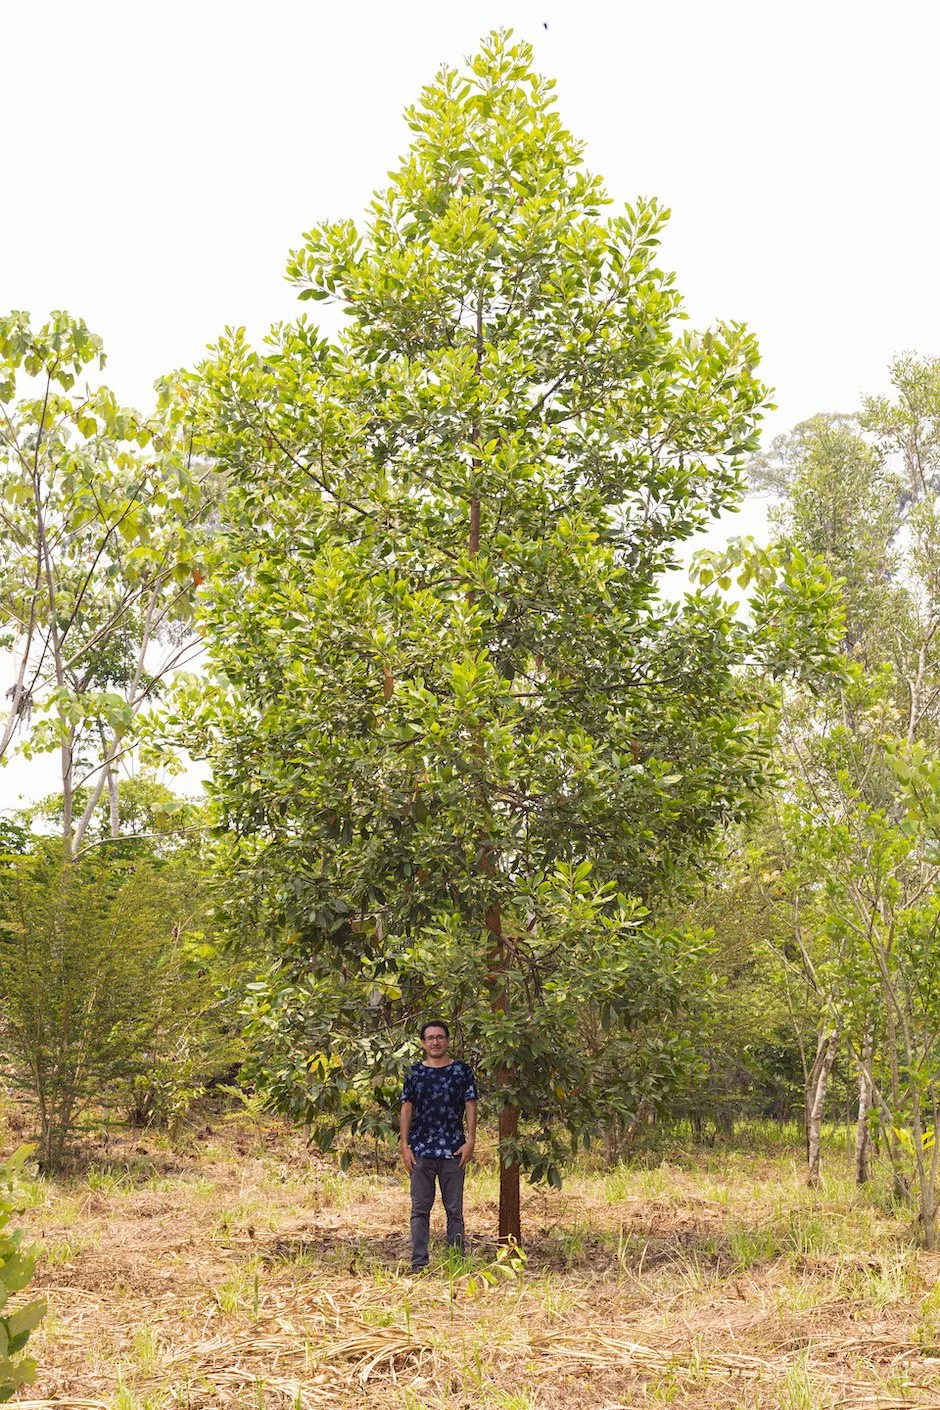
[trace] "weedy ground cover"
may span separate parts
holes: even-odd
[[[33,1286],[49,1300],[50,1314],[34,1340],[40,1377],[20,1401],[22,1410],[217,1410],[393,1410],[549,1410],[664,1405],[756,1410],[929,1406],[940,1402],[940,1257],[919,1252],[910,1210],[896,1207],[880,1184],[860,1193],[852,1186],[843,1142],[830,1139],[823,1187],[805,1190],[798,1148],[754,1128],[738,1147],[648,1153],[613,1168],[584,1166],[559,1191],[528,1188],[525,1198],[526,1257],[501,1255],[491,1237],[496,1223],[496,1172],[491,1153],[470,1173],[467,1204],[474,1245],[467,1259],[439,1257],[430,1276],[416,1279],[407,1272],[407,1190],[398,1171],[352,1170],[346,1175],[307,1151],[299,1135],[274,1120],[242,1129],[223,1124],[174,1149],[151,1136],[112,1142],[105,1161],[70,1179],[31,1182],[23,1224],[44,1250]]]

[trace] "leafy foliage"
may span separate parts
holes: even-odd
[[[10,1296],[23,1290],[28,1284],[34,1268],[35,1257],[21,1251],[21,1230],[8,1230],[9,1221],[16,1210],[15,1183],[30,1150],[24,1146],[0,1166],[0,1402],[8,1402],[22,1386],[30,1383],[35,1377],[36,1364],[33,1358],[22,1355],[30,1334],[39,1324],[46,1312],[46,1303],[39,1298],[13,1311],[7,1311]]]
[[[560,864],[556,876],[540,885],[542,907],[556,910],[557,929],[529,932],[526,955],[505,970],[503,1008],[492,1008],[487,949],[462,943],[458,922],[449,918],[449,933],[432,925],[405,945],[387,946],[342,973],[329,951],[313,957],[303,976],[284,961],[249,990],[247,1037],[255,1052],[254,1071],[279,1108],[311,1123],[322,1148],[329,1149],[339,1133],[384,1140],[397,1134],[401,1081],[415,1054],[407,1016],[437,1005],[455,1016],[456,1036],[465,1054],[483,1074],[483,1102],[492,1101],[502,1069],[510,1070],[503,1090],[520,1112],[524,1131],[507,1150],[536,1179],[557,1180],[567,1158],[616,1120],[630,1126],[643,1108],[662,1110],[666,1100],[687,1086],[696,1071],[696,1034],[711,999],[705,940],[691,932],[673,934],[652,926],[639,905],[622,909],[587,874]]]

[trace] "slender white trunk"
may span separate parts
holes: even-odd
[[[120,834],[120,823],[118,801],[118,781],[114,766],[109,766],[107,770],[107,777],[109,796],[109,810],[110,834],[112,838],[117,838]]]
[[[856,1183],[861,1185],[867,1182],[870,1174],[871,1136],[869,1128],[869,1115],[872,1104],[872,1087],[868,1066],[871,1055],[871,1046],[870,1041],[866,1035],[863,1057],[858,1069],[858,1113],[855,1144],[855,1175]]]
[[[115,729],[110,745],[106,748],[99,775],[83,814],[75,826],[71,841],[71,854],[75,859],[79,854],[84,837],[107,782],[110,789],[113,766],[122,746],[123,731]],[[146,654],[150,644],[155,611],[158,599],[159,585],[155,585],[151,594],[144,622],[144,629],[139,649],[134,676],[125,691],[125,700],[134,710],[139,704],[137,697],[143,673]],[[114,799],[112,794],[111,811],[112,835],[117,835],[114,826],[116,814]]]
[[[818,1187],[820,1180],[821,1157],[820,1136],[827,1084],[836,1055],[839,1037],[838,1031],[824,1030],[819,1035],[816,1060],[811,1074],[806,1103],[807,1111],[807,1160],[808,1164],[807,1183],[812,1188]]]

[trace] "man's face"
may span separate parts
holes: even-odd
[[[449,1040],[443,1029],[437,1026],[429,1026],[421,1040],[421,1045],[428,1057],[438,1059],[447,1055]]]

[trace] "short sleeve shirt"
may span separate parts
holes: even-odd
[[[415,1156],[430,1158],[452,1158],[464,1141],[463,1119],[465,1102],[478,1099],[477,1089],[472,1071],[466,1063],[456,1060],[445,1066],[436,1068],[419,1062],[408,1073],[403,1087],[402,1102],[410,1102],[414,1107],[408,1142]]]

